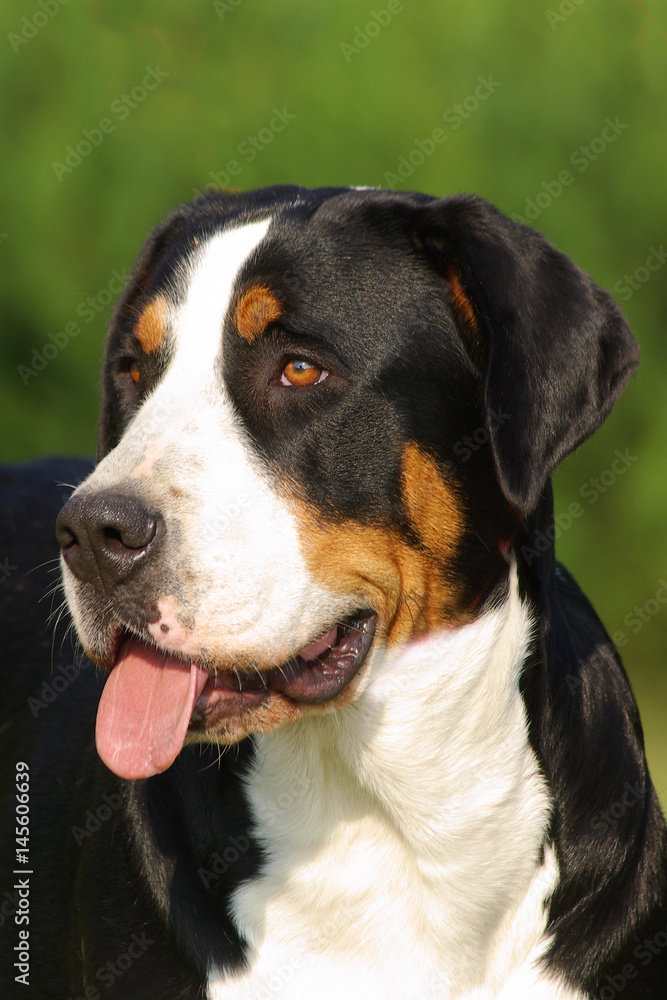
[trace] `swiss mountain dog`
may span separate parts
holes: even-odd
[[[1,996],[69,1000],[629,1000],[667,997],[667,882],[664,820],[648,774],[638,714],[618,656],[591,606],[554,556],[551,475],[558,463],[602,423],[639,361],[636,344],[613,300],[538,233],[516,224],[476,196],[447,198],[373,190],[276,187],[249,193],[209,193],[176,212],[149,238],[113,318],[106,348],[97,466],[53,460],[7,471],[4,477],[1,554],[10,570],[0,587],[4,662],[1,739],[4,786],[0,977]],[[67,609],[59,605],[53,521],[57,524]]]

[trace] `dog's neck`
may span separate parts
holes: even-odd
[[[257,917],[261,911],[264,928],[282,920],[292,936],[314,938],[306,948],[337,951],[344,942],[348,955],[363,947],[391,965],[391,948],[403,949],[413,934],[413,951],[438,966],[442,989],[473,989],[507,971],[506,965],[526,960],[514,948],[539,945],[545,922],[543,902],[556,878],[553,864],[543,863],[543,848],[551,810],[547,790],[529,743],[525,710],[517,682],[530,640],[531,616],[519,597],[515,571],[511,571],[508,595],[499,606],[485,609],[473,623],[404,647],[398,654],[375,653],[356,701],[339,711],[315,716],[257,739],[257,767],[248,784],[258,832],[270,845],[265,887],[262,880],[237,895],[238,914],[251,942],[261,947]]]

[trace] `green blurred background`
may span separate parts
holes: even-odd
[[[103,336],[112,300],[148,232],[170,209],[214,181],[244,188],[276,183],[398,186],[437,194],[477,191],[508,213],[524,216],[617,296],[643,349],[643,366],[606,426],[558,472],[555,485],[562,530],[558,549],[618,641],[642,710],[653,777],[667,803],[667,681],[663,656],[667,638],[667,489],[666,316],[667,13],[658,0],[556,0],[542,4],[481,0],[468,4],[444,4],[438,0],[396,0],[319,2],[255,0],[109,2],[34,0],[3,4],[0,16],[2,125],[0,213],[0,271],[3,297],[0,326],[0,457],[9,461],[53,452],[93,454]]]

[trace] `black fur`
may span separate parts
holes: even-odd
[[[521,679],[530,722],[531,741],[554,797],[552,832],[559,862],[560,880],[550,906],[550,923],[555,935],[549,959],[574,985],[582,985],[593,993],[625,979],[622,996],[628,1000],[663,996],[667,983],[667,947],[654,954],[643,943],[667,929],[667,847],[664,820],[646,763],[641,722],[618,654],[591,605],[566,570],[555,562],[553,546],[537,556],[554,523],[551,490],[527,522],[517,540],[520,581],[533,606],[539,610],[539,636]],[[612,824],[600,815],[627,801],[629,807],[612,814]],[[628,978],[627,965],[638,971]]]

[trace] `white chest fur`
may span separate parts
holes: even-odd
[[[543,975],[538,960],[546,945],[544,901],[558,878],[553,855],[540,856],[551,804],[528,740],[525,713],[517,682],[530,635],[530,619],[513,582],[507,602],[470,625],[411,645],[393,657],[378,652],[368,665],[363,691],[354,703],[337,712],[312,717],[258,739],[257,769],[249,782],[249,797],[268,858],[261,877],[239,888],[233,900],[233,916],[250,945],[249,968],[243,976],[230,979],[210,970],[209,1000],[455,1000],[576,1000],[576,995]]]

